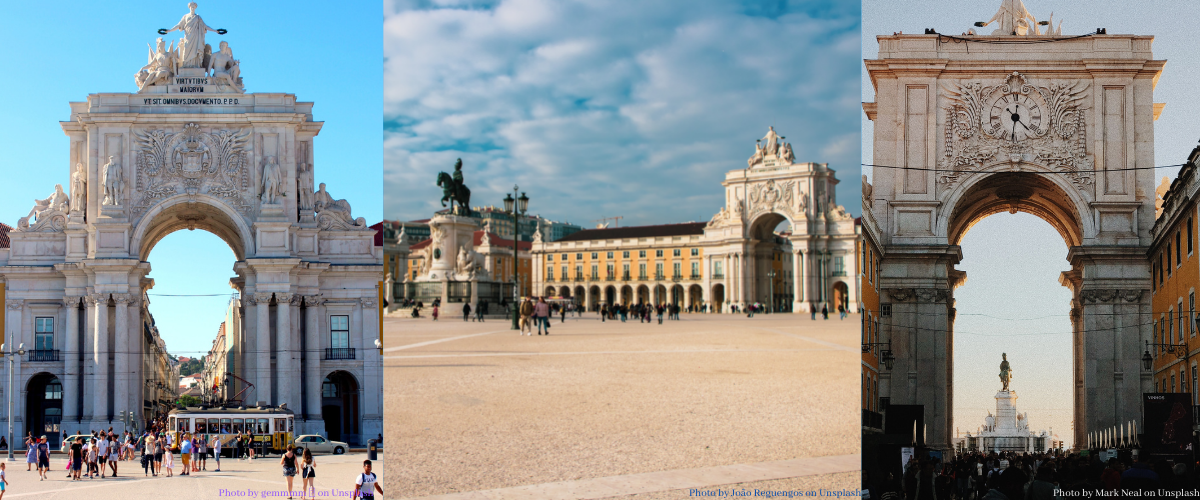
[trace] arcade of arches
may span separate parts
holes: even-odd
[[[855,249],[857,236],[854,219],[835,202],[834,189],[838,181],[826,163],[795,163],[790,146],[771,128],[757,146],[747,168],[728,171],[724,178],[725,204],[709,222],[588,229],[551,242],[535,239],[533,251],[534,290],[551,298],[571,301],[594,312],[603,304],[674,304],[693,311],[730,312],[756,303],[777,311],[806,312],[825,308],[834,313],[841,307],[855,313],[858,309]]]

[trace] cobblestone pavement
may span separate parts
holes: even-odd
[[[460,318],[386,318],[384,336],[385,439],[390,474],[385,488],[399,497],[417,497],[651,472],[859,453],[859,317],[813,321],[806,315],[682,315],[683,320],[652,324],[601,322],[594,313],[580,319],[555,320],[549,336],[517,336],[507,321],[463,322]],[[840,475],[810,476],[790,483],[814,490],[820,484],[814,477],[838,478],[828,486],[844,487],[847,480]],[[644,498],[672,498],[674,491]]]
[[[19,498],[87,500],[145,498],[197,499],[232,498],[248,499],[287,498],[287,487],[278,456],[249,460],[222,459],[222,472],[215,472],[215,463],[210,459],[207,464],[208,471],[194,473],[190,476],[178,476],[182,469],[180,459],[176,456],[174,477],[155,476],[145,477],[138,461],[123,461],[118,464],[118,478],[70,480],[66,478],[66,460],[64,455],[55,455],[51,460],[52,470],[47,481],[41,481],[36,471],[26,471],[24,461],[7,462],[6,476],[9,483],[3,496],[5,500]],[[320,498],[342,498],[350,500],[356,477],[362,470],[362,463],[367,457],[365,453],[351,453],[342,455],[315,455],[317,474],[314,485]],[[381,481],[384,477],[381,461],[374,461],[374,472]],[[300,479],[298,475],[294,481],[294,488],[299,491]]]

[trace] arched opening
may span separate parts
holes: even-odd
[[[571,298],[571,289],[566,286],[562,286],[559,290],[559,296],[563,298],[563,299],[567,299]]]
[[[712,285],[712,292],[710,301],[711,303],[711,311],[719,313],[723,311],[723,306],[725,302],[725,290],[723,284],[720,283]]]
[[[545,289],[544,297],[552,297],[556,295],[556,291],[555,287],[551,286],[547,286]]]
[[[661,285],[656,285],[654,291],[654,301],[655,305],[662,305],[667,303],[667,290],[665,286]]]
[[[29,380],[26,390],[26,429],[36,437],[45,435],[52,449],[57,449],[61,443],[61,431],[60,427],[63,413],[63,393],[62,384],[58,377],[50,373],[43,372],[36,375]]]
[[[359,386],[354,376],[347,371],[334,371],[324,378],[321,391],[322,401],[322,414],[328,439],[332,440],[343,441],[351,445],[361,445],[358,410],[359,406]]]
[[[573,301],[577,307],[586,307],[590,309],[590,304],[585,304],[585,299],[587,299],[587,294],[583,286],[576,286],[573,293]]]
[[[670,289],[670,303],[673,305],[682,307],[684,303],[684,289],[682,285],[675,284]]]
[[[648,286],[644,285],[639,285],[637,289],[637,304],[647,304],[651,303],[650,292]]]
[[[835,311],[841,311],[845,310],[847,313],[851,313],[855,312],[847,309],[849,306],[849,289],[847,284],[843,281],[836,281],[833,286],[832,290],[832,294],[834,306],[832,309]]]
[[[621,304],[625,306],[629,306],[633,300],[633,289],[628,285],[624,285],[621,289]]]
[[[1034,433],[1053,428],[1070,446],[1074,411],[1071,307],[1072,291],[1059,283],[1060,275],[1072,269],[1065,259],[1068,248],[1064,241],[1064,231],[1033,214],[1017,213],[988,216],[969,225],[970,231],[958,235],[964,259],[955,268],[966,273],[966,279],[954,292],[956,314],[953,320],[953,427],[977,436],[986,416],[997,411],[996,392],[1002,387],[997,375],[1002,353],[1006,354],[1014,373],[1009,388],[1020,395],[1016,410],[1028,414],[1027,424]]]
[[[604,299],[604,303],[611,306],[616,304],[616,290],[614,286],[610,285],[605,288]]]
[[[594,312],[600,310],[601,292],[598,286],[593,285],[589,288],[588,295],[588,310]]]
[[[692,312],[699,311],[703,303],[703,288],[697,284],[693,284],[688,287],[688,312]]]
[[[793,299],[792,272],[794,268],[792,262],[793,255],[791,242],[788,238],[791,234],[791,222],[781,214],[770,212],[758,216],[748,228],[748,235],[751,240],[751,250],[747,255],[746,268],[752,271],[752,284],[746,291],[744,299],[748,303],[759,303],[776,311],[783,310],[785,304],[790,305]]]

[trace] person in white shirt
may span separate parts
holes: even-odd
[[[376,475],[372,473],[372,462],[366,459],[363,463],[363,473],[359,474],[356,480],[356,484],[353,498],[361,498],[361,500],[374,500],[374,494],[376,490],[381,496],[383,492],[376,480]]]
[[[105,479],[107,470],[108,447],[108,443],[106,438],[102,436],[96,444],[97,452],[98,468],[100,469],[101,477]]]
[[[220,462],[222,446],[220,435],[216,435],[213,440],[211,445],[214,455],[214,459],[216,463],[216,467],[215,472],[220,472]]]

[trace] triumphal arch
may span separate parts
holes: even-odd
[[[283,92],[246,92],[241,70],[224,33],[207,25],[193,5],[174,28],[158,32],[180,40],[153,40],[144,68],[130,68],[136,92],[91,93],[84,102],[70,102],[70,116],[60,124],[69,141],[69,187],[47,186],[53,193],[17,222],[8,250],[0,250],[0,276],[6,293],[5,337],[40,352],[17,361],[15,391],[34,392],[28,381],[49,375],[61,381],[60,420],[68,429],[107,429],[121,412],[133,411],[140,419],[151,415],[156,405],[148,396],[142,359],[148,347],[146,308],[140,306],[153,283],[149,259],[156,244],[173,231],[201,229],[227,242],[237,259],[230,284],[238,293],[238,328],[228,333],[227,371],[249,383],[221,375],[221,394],[242,394],[234,405],[285,404],[297,414],[298,432],[330,433],[352,442],[381,432],[381,359],[375,343],[379,336],[377,287],[383,269],[365,220],[352,215],[350,205],[315,183],[314,142],[324,122],[314,120],[313,105]],[[42,422],[20,422],[26,398],[16,398],[17,434],[40,433]]]
[[[1073,325],[1075,443],[1086,442],[1087,432],[1141,419],[1141,393],[1152,391],[1150,373],[1141,366],[1144,342],[1151,338],[1150,270],[1146,257],[1154,216],[1153,121],[1162,108],[1153,101],[1153,90],[1166,61],[1154,59],[1151,36],[1097,33],[1063,36],[1059,25],[1043,28],[1021,2],[1005,1],[984,34],[969,31],[961,36],[901,34],[878,36],[878,58],[865,60],[875,91],[875,102],[863,103],[867,117],[874,121],[873,183],[864,187],[865,207],[879,223],[883,249],[880,311],[883,339],[890,340],[895,366],[882,372],[879,393],[893,404],[923,405],[929,446],[949,449],[952,429],[954,317],[954,289],[967,278],[956,266],[962,257],[959,241],[972,224],[993,213],[1021,211],[1036,215],[1055,227],[1068,245],[1071,268],[1058,279],[1074,293],[1069,312]]]

